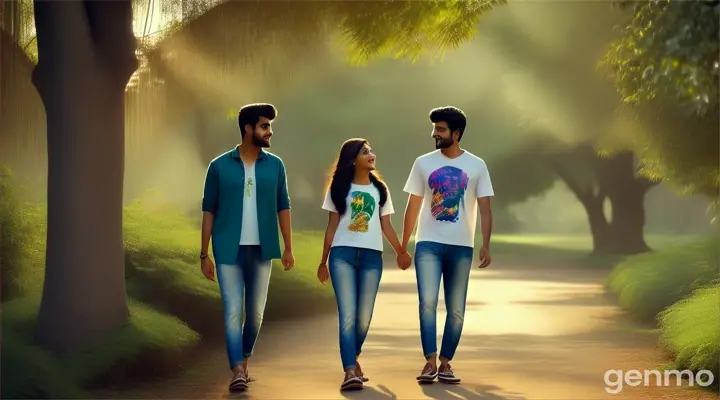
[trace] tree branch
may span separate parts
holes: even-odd
[[[42,98],[49,85],[60,83],[59,82],[43,80],[51,74],[43,73],[44,69],[57,68],[67,76],[61,80],[73,82],[76,78],[76,68],[72,67],[76,60],[85,59],[81,56],[93,50],[88,28],[87,19],[82,2],[78,1],[46,0],[34,0],[34,12],[37,44],[38,50],[38,63],[33,72],[32,79]]]
[[[97,1],[88,0],[84,1],[95,51],[98,59],[108,72],[115,83],[125,86],[130,77],[138,67],[138,62],[135,52],[137,45],[137,41],[134,35],[132,24],[133,18],[131,0]]]
[[[576,196],[581,202],[585,202],[591,200],[593,194],[591,190],[589,191],[581,187],[579,183],[574,180],[566,170],[562,166],[558,161],[550,159],[548,162],[551,168],[566,185]]]

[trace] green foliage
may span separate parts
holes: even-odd
[[[596,183],[593,171],[596,155],[594,149],[587,144],[565,143],[549,133],[537,132],[528,132],[528,138],[512,152],[497,160],[492,160],[488,163],[493,175],[493,184],[498,194],[497,201],[504,205],[521,203],[534,196],[538,196],[552,188],[557,179],[561,178],[573,191],[590,193],[594,190]]]
[[[617,295],[620,306],[628,310],[633,314],[644,319],[653,319],[665,308],[688,296],[697,288],[705,286],[719,277],[720,237],[715,236],[689,244],[668,247],[658,251],[629,257],[619,264],[612,272],[608,280],[608,288]]]
[[[157,359],[160,353],[175,352],[193,345],[199,340],[199,335],[178,319],[159,312],[148,306],[134,301],[130,303],[131,318],[128,325],[115,332],[102,343],[88,347],[70,356],[58,357],[47,352],[35,345],[32,340],[35,321],[39,307],[39,297],[35,296],[3,303],[2,308],[3,315],[1,372],[2,374],[2,398],[88,398],[92,397],[82,388],[99,375],[110,370],[119,363],[130,363],[153,358]]]
[[[677,191],[685,195],[703,195],[716,198],[720,185],[720,154],[717,150],[720,145],[720,134],[717,127],[720,122],[718,110],[708,110],[704,115],[691,115],[664,99],[659,98],[643,104],[621,110],[630,120],[634,120],[634,127],[624,132],[626,136],[623,140],[636,153],[640,160],[640,174],[652,180],[663,180]]]
[[[215,335],[221,333],[222,325],[215,322],[221,318],[222,305],[217,283],[206,280],[200,273],[198,260],[200,231],[191,220],[161,201],[150,200],[146,197],[126,206],[124,214],[124,237],[126,249],[126,273],[128,280],[128,292],[132,296],[179,317],[202,334]],[[321,252],[323,235],[313,232],[294,232],[293,238],[296,267],[289,272],[285,272],[277,260],[273,264],[268,302],[266,309],[266,320],[305,315],[333,305],[331,288],[320,285],[315,278],[315,269]]]
[[[612,69],[617,87],[623,95],[626,102],[633,103],[648,101],[658,96],[676,99],[687,110],[701,113],[718,107],[718,21],[720,9],[715,1],[701,0],[678,1],[664,0],[645,0],[632,3],[633,14],[627,25],[623,27],[621,37],[611,44],[602,63]]]
[[[534,196],[540,195],[552,187],[557,178],[549,163],[549,158],[558,141],[550,136],[531,136],[526,142],[518,147],[515,151],[500,158],[489,160],[488,167],[492,173],[493,186],[497,194],[497,201],[503,205],[521,203]]]
[[[23,219],[26,232],[20,239],[15,240],[20,268],[3,270],[3,282],[8,279],[16,283],[18,296],[2,304],[2,398],[91,398],[85,390],[88,384],[130,378],[137,379],[152,374],[176,369],[184,350],[195,345],[201,335],[212,336],[222,331],[221,317],[222,305],[216,283],[205,280],[200,273],[198,261],[200,232],[196,224],[157,198],[146,197],[127,206],[124,211],[124,237],[127,261],[126,274],[131,313],[130,324],[106,338],[103,342],[66,357],[56,357],[33,344],[34,326],[41,298],[44,269],[46,212],[44,206],[22,207],[18,204],[8,210],[17,211]],[[275,265],[271,283],[271,293],[266,314],[269,319],[286,317],[327,310],[334,307],[331,289],[316,282],[314,274],[323,238],[319,233],[294,234],[296,269],[285,273],[279,265]],[[2,188],[17,189],[8,179],[2,179]]]
[[[17,185],[9,169],[0,166],[0,277],[2,301],[19,296],[22,290],[21,283],[17,281],[18,271],[25,267],[24,263],[29,249],[23,244],[28,240],[31,227],[24,216],[17,190]]]
[[[614,145],[630,147],[639,157],[641,165],[640,173],[653,180],[664,180],[683,194],[701,194],[716,198],[720,185],[720,156],[717,150],[720,143],[718,107],[719,45],[718,41],[720,9],[716,1],[697,0],[685,1],[648,1],[632,2],[632,16],[622,30],[620,37],[610,45],[600,64],[609,70],[618,90],[623,96],[626,106],[621,109],[622,116],[631,121],[629,127],[618,132]]]
[[[395,58],[405,58],[415,61],[424,53],[432,50],[438,56],[448,49],[453,49],[474,36],[479,18],[482,14],[486,13],[494,7],[505,3],[505,0],[450,0],[448,1],[370,1],[348,2],[330,2],[335,11],[334,15],[339,18],[339,29],[348,49],[349,60],[354,64],[363,64],[375,57],[388,54]]]
[[[720,366],[717,362],[720,358],[720,283],[694,291],[692,296],[677,303],[665,310],[659,315],[661,343],[674,355],[675,368],[679,370],[688,369],[695,371],[704,370],[711,370],[715,377],[720,376]],[[717,379],[713,386],[718,387]]]

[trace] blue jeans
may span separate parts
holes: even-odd
[[[344,370],[356,368],[356,358],[361,354],[362,346],[367,336],[382,273],[382,252],[375,250],[343,246],[331,247],[329,258],[329,271],[337,302],[339,319],[339,341],[342,365]]]
[[[469,279],[473,255],[473,247],[450,245],[434,242],[424,241],[417,243],[414,256],[419,298],[419,309],[421,340],[424,354],[426,358],[437,354],[437,333],[437,310],[440,282],[442,276],[447,314],[442,341],[440,356],[452,360],[459,343],[463,326]]]
[[[217,275],[223,304],[226,339],[227,353],[231,369],[242,363],[243,359],[251,356],[261,325],[267,298],[268,289],[272,267],[271,260],[262,260],[260,246],[239,246],[238,258],[235,264],[217,264]],[[243,311],[245,311],[245,319],[243,327]]]

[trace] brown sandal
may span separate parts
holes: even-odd
[[[368,382],[369,380],[369,378],[365,378],[364,373],[359,363],[356,362],[356,366],[355,373],[362,381],[363,382]]]
[[[430,363],[426,363],[420,375],[415,378],[421,384],[426,384],[433,383],[438,376],[438,370],[434,368]]]
[[[345,380],[341,385],[340,391],[344,391],[359,390],[363,389],[363,382],[361,378],[353,374],[346,374]]]

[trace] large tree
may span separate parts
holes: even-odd
[[[586,211],[590,231],[593,241],[593,253],[637,254],[649,250],[644,238],[645,214],[644,200],[646,192],[656,183],[638,175],[636,162],[632,153],[624,152],[602,157],[592,142],[564,143],[551,134],[533,133],[524,144],[502,159],[492,161],[493,181],[498,193],[498,201],[504,205],[523,202],[550,189],[558,178],[571,191]],[[610,204],[610,216],[605,213],[606,201]]]
[[[122,210],[124,159],[125,91],[129,79],[137,68],[136,43],[132,28],[132,5],[130,0],[104,1],[34,1],[39,61],[33,75],[33,81],[42,99],[47,115],[48,170],[48,223],[46,275],[36,333],[42,343],[56,352],[66,352],[101,339],[105,333],[124,324],[128,317],[125,289],[122,237]],[[479,16],[499,1],[454,1],[411,1],[359,2],[227,2],[195,19],[194,26],[203,26],[223,36],[231,30],[257,46],[237,48],[237,42],[226,40],[209,48],[217,55],[231,55],[263,65],[269,55],[252,51],[263,46],[272,46],[283,40],[288,42],[287,49],[309,49],[313,40],[333,32],[340,32],[348,46],[351,62],[360,63],[383,54],[413,58],[425,50],[444,51],[472,37]],[[180,30],[192,29],[192,22]]]
[[[47,122],[48,184],[46,273],[37,325],[37,336],[41,343],[54,351],[64,353],[100,339],[107,332],[125,324],[128,316],[125,288],[122,231],[122,205],[124,158],[124,104],[125,86],[138,65],[135,55],[136,41],[132,28],[132,5],[130,0],[111,1],[35,1],[34,8],[38,50],[38,62],[32,78],[44,105]]]

